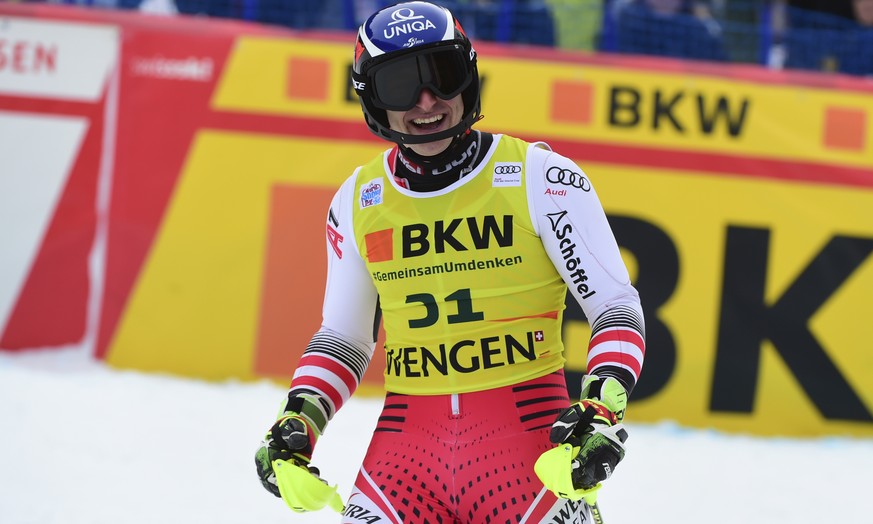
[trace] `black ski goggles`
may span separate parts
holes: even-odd
[[[468,57],[463,47],[456,45],[431,49],[390,60],[372,67],[368,74],[370,87],[374,104],[381,109],[396,111],[407,111],[417,104],[422,89],[427,88],[435,95],[444,100],[452,99],[467,88],[472,78],[473,61]]]

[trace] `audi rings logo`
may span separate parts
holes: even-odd
[[[515,174],[521,173],[521,164],[506,164],[497,164],[494,169],[494,173],[498,175],[502,175]]]
[[[522,183],[522,173],[523,167],[521,162],[496,162],[494,166],[492,186],[497,187],[519,187]]]
[[[568,169],[563,168],[556,166],[551,166],[546,173],[546,178],[549,183],[565,185],[577,188],[587,192],[590,191],[591,187],[590,183],[586,177],[581,174]]]

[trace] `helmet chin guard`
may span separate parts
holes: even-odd
[[[457,19],[445,8],[424,1],[413,1],[389,6],[371,15],[358,30],[352,76],[354,89],[360,100],[366,124],[375,135],[403,146],[426,143],[464,136],[479,118],[481,105],[479,79],[475,51]],[[428,89],[441,99],[448,100],[461,95],[465,111],[459,123],[448,129],[435,133],[419,135],[404,133],[391,129],[387,117],[387,110],[406,111],[414,107],[422,89]]]

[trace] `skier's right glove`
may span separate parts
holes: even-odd
[[[535,471],[544,485],[559,497],[578,500],[584,497],[592,504],[600,482],[607,479],[624,456],[627,433],[620,423],[626,407],[627,395],[620,383],[612,377],[601,378],[595,375],[587,375],[583,378],[582,399],[559,415],[550,432],[550,441],[558,446],[542,454],[535,465]]]
[[[310,395],[303,394],[291,397],[286,407],[295,409],[282,412],[265,437],[255,456],[257,472],[263,486],[274,495],[282,498],[291,509],[297,512],[314,511],[328,506],[339,512],[343,512],[343,503],[335,487],[331,487],[319,477],[318,469],[310,465],[311,456],[316,442],[326,424],[326,418],[318,405],[318,399]]]

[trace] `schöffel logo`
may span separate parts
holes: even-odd
[[[494,168],[492,186],[497,187],[521,186],[522,163],[518,162],[510,162],[506,163],[500,162],[496,162]]]
[[[383,34],[386,39],[392,39],[398,36],[425,31],[436,28],[433,22],[421,15],[416,15],[412,9],[408,8],[400,8],[391,13],[392,22],[388,22],[388,27],[383,30]]]
[[[576,254],[576,249],[583,253],[587,252],[584,246],[580,249],[574,241],[579,236],[574,233],[574,228],[570,220],[564,220],[567,215],[567,210],[551,213],[545,215],[550,221],[552,230],[558,240],[558,246],[564,262],[565,267],[577,293],[582,299],[586,299],[596,294],[596,290],[590,289],[587,283],[588,277],[582,263],[580,256]]]
[[[581,174],[568,169],[563,168],[556,166],[551,166],[546,173],[546,180],[550,183],[555,184],[559,184],[577,188],[587,192],[590,191],[591,187],[590,183],[586,177]]]
[[[361,209],[381,204],[383,200],[383,182],[381,177],[368,182],[361,187],[360,192],[360,203]]]

